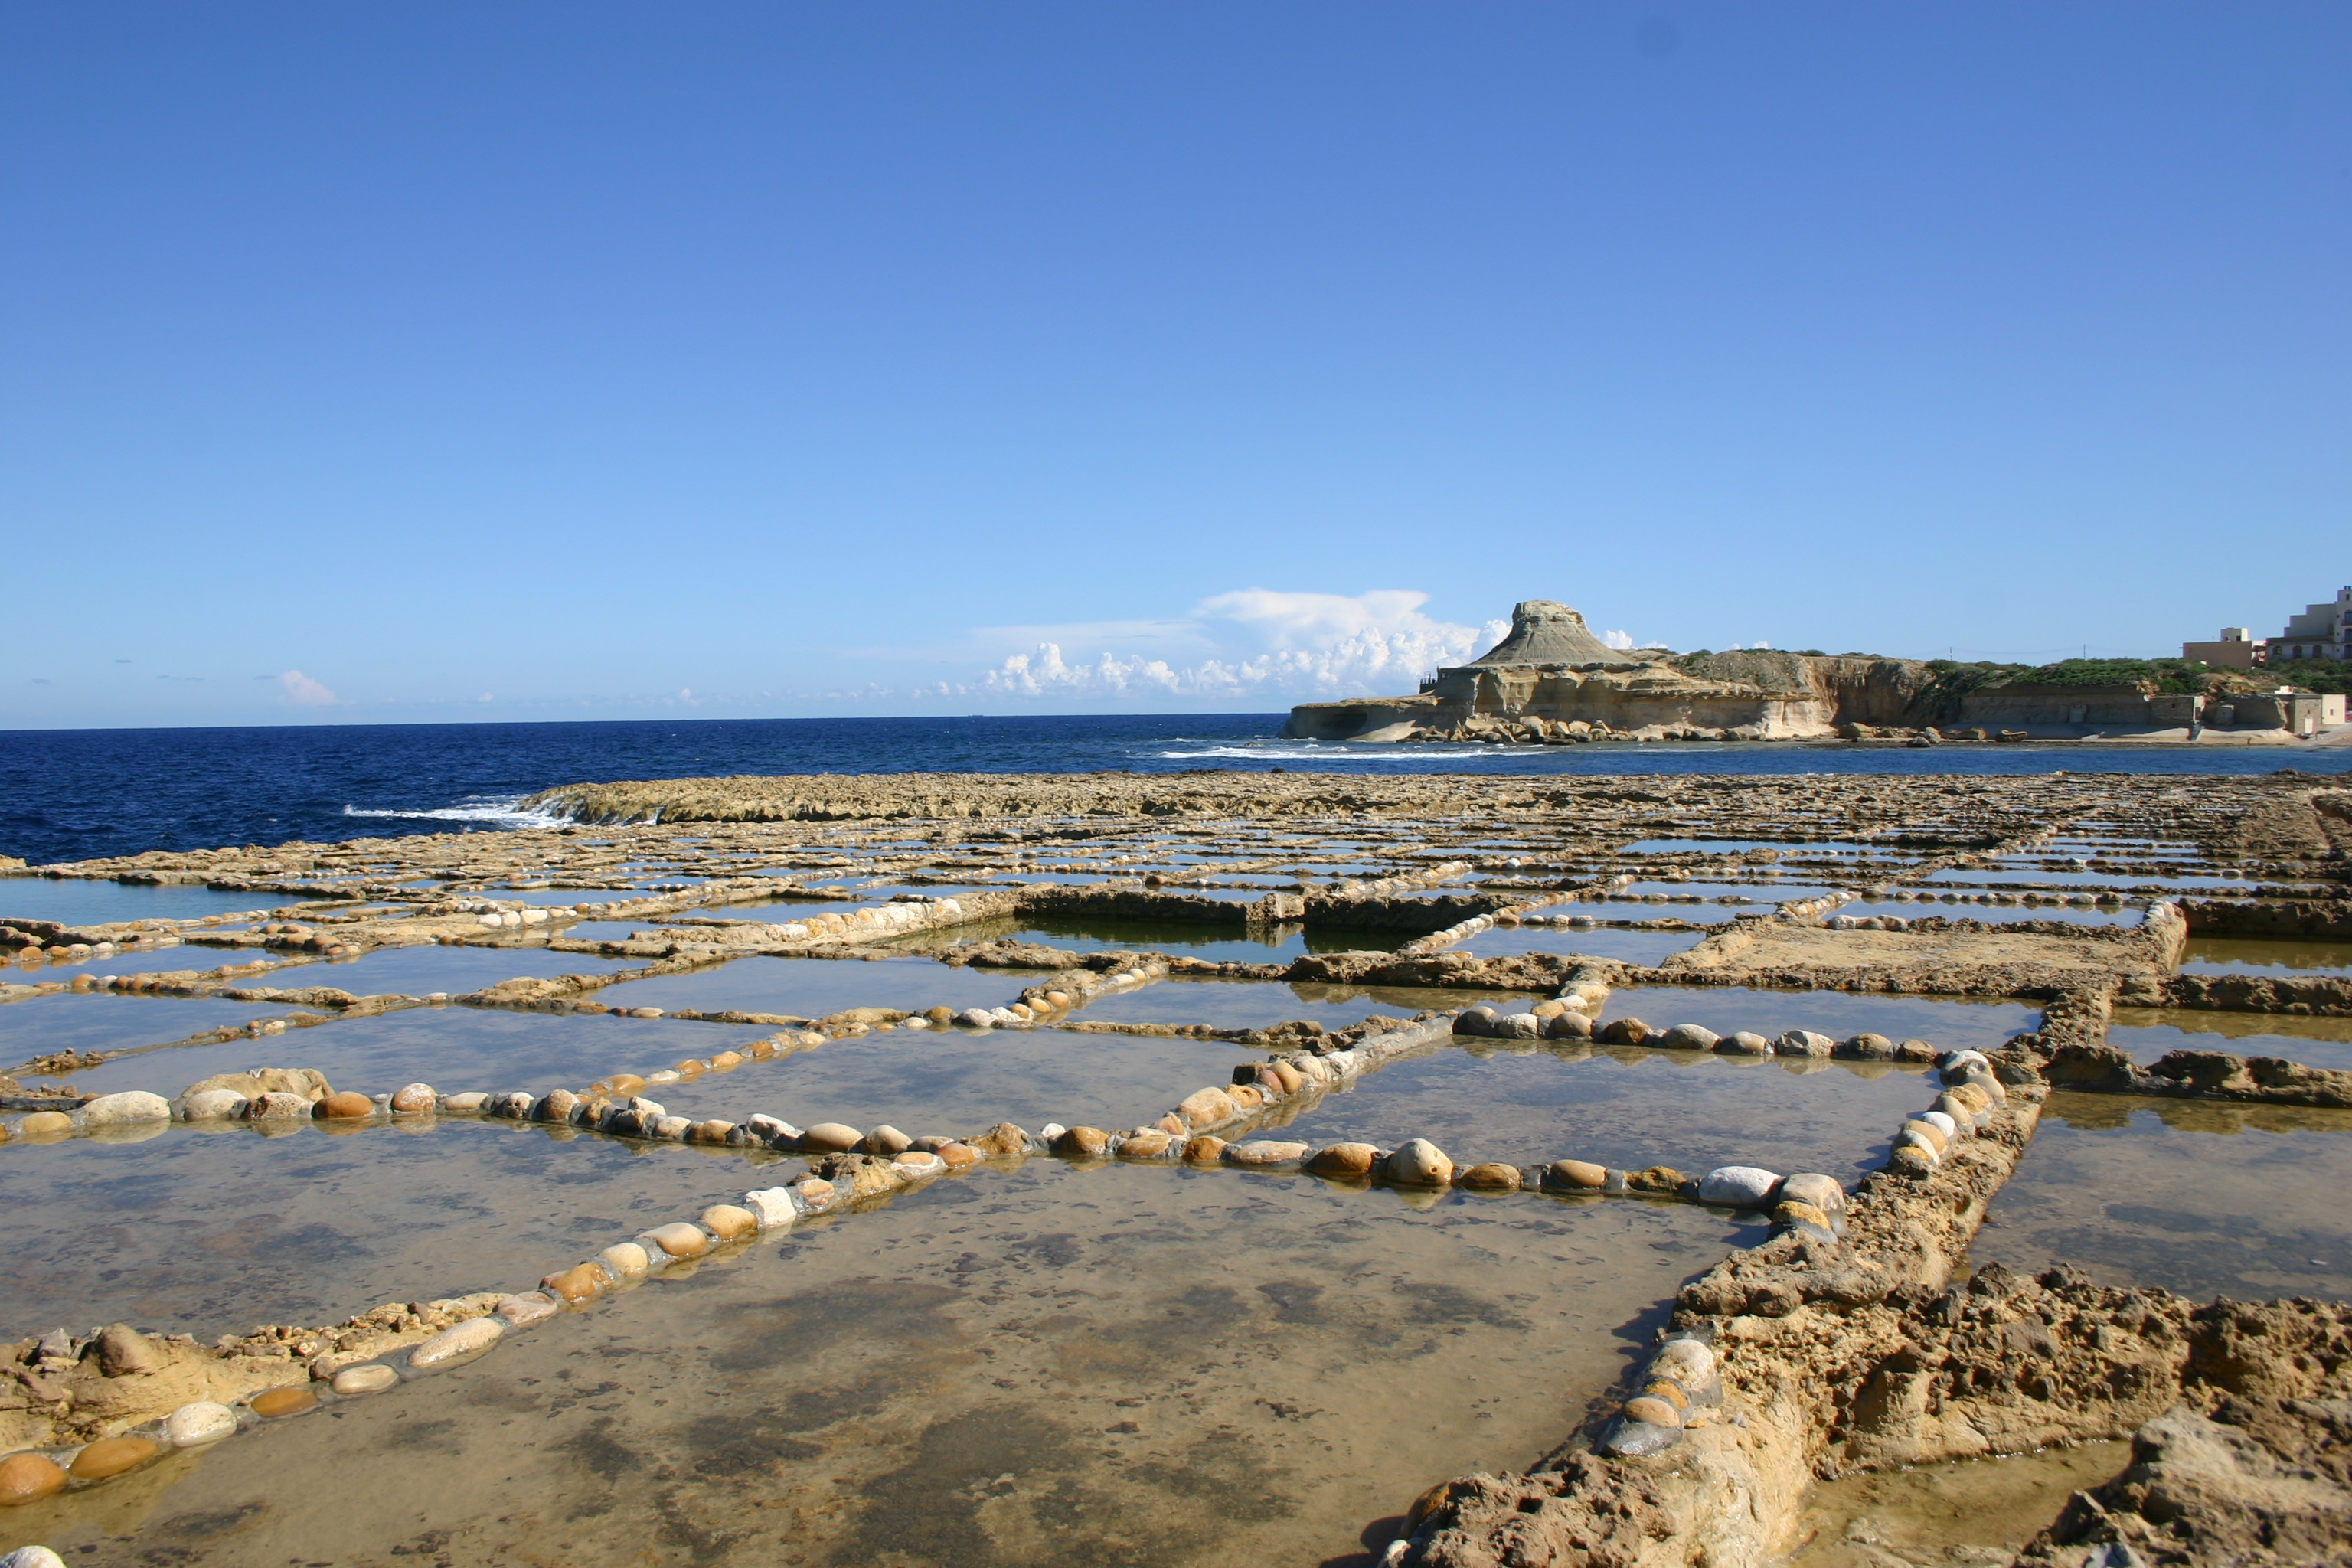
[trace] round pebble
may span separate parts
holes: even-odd
[[[398,1384],[399,1378],[395,1368],[377,1363],[344,1368],[334,1375],[331,1386],[337,1394],[351,1396],[371,1394],[388,1391]]]
[[[645,1247],[634,1242],[625,1242],[605,1248],[599,1256],[599,1260],[621,1281],[642,1279],[649,1269],[650,1260]]]
[[[29,1545],[0,1556],[0,1568],[66,1568],[64,1561],[57,1552],[44,1545]]]
[[[485,1317],[457,1324],[427,1339],[409,1352],[410,1364],[420,1368],[446,1364],[488,1350],[504,1332],[505,1323],[495,1317]]]
[[[697,1226],[680,1222],[674,1222],[647,1231],[640,1240],[650,1240],[668,1258],[690,1258],[701,1256],[709,1249],[709,1238]]]
[[[613,1282],[612,1279],[597,1263],[584,1262],[571,1268],[548,1275],[540,1282],[541,1289],[564,1303],[577,1305],[593,1300],[605,1291]]]
[[[16,1506],[41,1500],[61,1491],[67,1483],[67,1472],[49,1458],[37,1453],[20,1452],[0,1460],[0,1506]]]
[[[1605,1185],[1607,1175],[1606,1167],[1591,1163],[1574,1160],[1562,1160],[1552,1163],[1546,1173],[1546,1186],[1556,1189],[1598,1191]]]
[[[1939,1156],[1946,1152],[1950,1141],[1949,1135],[1941,1128],[1936,1126],[1933,1122],[1914,1119],[1904,1122],[1899,1137],[1916,1140]]]
[[[1846,1194],[1843,1185],[1831,1176],[1819,1173],[1801,1173],[1787,1177],[1781,1185],[1781,1196],[1786,1200],[1806,1203],[1827,1212],[1841,1212],[1846,1205]]]
[[[374,1104],[367,1096],[352,1091],[340,1091],[327,1096],[317,1103],[312,1112],[315,1118],[323,1120],[335,1119],[344,1120],[364,1118],[373,1114]]]
[[[164,1426],[166,1437],[176,1447],[194,1447],[222,1439],[235,1434],[237,1426],[235,1413],[224,1405],[209,1401],[198,1401],[180,1407],[166,1417]]]
[[[99,1439],[84,1447],[73,1459],[69,1473],[77,1480],[92,1481],[108,1479],[133,1468],[161,1452],[159,1445],[147,1439],[131,1436]]]
[[[1729,1166],[1714,1169],[1700,1180],[1700,1202],[1715,1205],[1739,1208],[1760,1208],[1781,1181],[1778,1173],[1759,1167]]]
[[[1057,1154],[1075,1157],[1093,1157],[1107,1154],[1110,1146],[1108,1132],[1096,1128],[1081,1126],[1066,1129],[1051,1141],[1051,1151]]]
[[[266,1391],[253,1396],[247,1403],[256,1415],[268,1418],[283,1417],[301,1414],[316,1407],[318,1401],[316,1394],[308,1387],[289,1386]]]
[[[1627,1402],[1623,1413],[1626,1419],[1661,1427],[1676,1428],[1682,1426],[1682,1412],[1668,1401],[1651,1395],[1642,1395]]]
[[[37,1111],[25,1116],[17,1127],[18,1134],[27,1137],[59,1136],[69,1133],[74,1130],[71,1118],[61,1111]]]
[[[1713,1374],[1716,1364],[1715,1353],[1708,1345],[1699,1341],[1685,1339],[1670,1341],[1661,1347],[1652,1363],[1652,1371],[1673,1378],[1685,1386],[1696,1386],[1705,1383]]]
[[[224,1089],[208,1089],[187,1094],[182,1101],[182,1114],[187,1121],[239,1120],[245,1113],[248,1097],[233,1090]]]
[[[436,1108],[438,1096],[429,1084],[413,1083],[395,1090],[389,1102],[389,1110],[397,1114],[415,1114],[430,1112]]]
[[[1318,1174],[1339,1177],[1360,1177],[1369,1175],[1379,1157],[1378,1150],[1371,1144],[1358,1142],[1342,1142],[1318,1151],[1307,1161],[1307,1170]]]
[[[815,1152],[843,1152],[853,1149],[864,1136],[857,1130],[841,1123],[816,1123],[803,1131],[799,1142],[803,1151]]]
[[[1433,1187],[1447,1185],[1452,1182],[1454,1173],[1454,1163],[1430,1141],[1415,1138],[1403,1142],[1384,1163],[1383,1173],[1389,1180],[1402,1185]]]
[[[168,1120],[171,1115],[170,1103],[152,1092],[127,1091],[101,1096],[86,1103],[82,1108],[84,1124],[91,1128],[133,1122]]]
[[[1522,1184],[1522,1176],[1518,1167],[1498,1163],[1486,1163],[1470,1167],[1456,1177],[1456,1184],[1465,1187],[1484,1191],[1507,1192],[1518,1190]]]
[[[756,1236],[759,1230],[758,1217],[747,1209],[732,1205],[718,1205],[706,1209],[698,1217],[698,1225],[722,1241],[744,1240]]]

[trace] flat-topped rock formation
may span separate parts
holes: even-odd
[[[1284,735],[1318,741],[1570,743],[1595,741],[1897,739],[1918,742],[2091,739],[2288,743],[2295,742],[2278,696],[2232,692],[2228,699],[2154,689],[2154,682],[2084,686],[1962,675],[1960,667],[1856,654],[1832,655],[1759,649],[1681,656],[1661,649],[1612,649],[1592,634],[1579,611],[1551,600],[1516,605],[1511,631],[1500,643],[1465,665],[1440,668],[1418,694],[1301,704],[1292,710]]]

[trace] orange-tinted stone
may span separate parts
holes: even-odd
[[[1108,1148],[1108,1135],[1103,1130],[1082,1126],[1066,1129],[1054,1139],[1051,1147],[1054,1153],[1074,1157],[1089,1157],[1104,1155]]]
[[[67,1472],[44,1456],[22,1451],[0,1460],[0,1507],[31,1503],[54,1495],[65,1487]]]
[[[310,1388],[302,1386],[289,1386],[268,1390],[254,1396],[247,1402],[255,1414],[264,1417],[280,1417],[299,1414],[317,1406],[317,1396]]]
[[[609,1288],[610,1280],[604,1271],[593,1263],[583,1263],[572,1268],[547,1276],[541,1281],[541,1288],[568,1304],[576,1304],[594,1299]]]
[[[74,1479],[86,1481],[104,1479],[124,1472],[145,1461],[160,1451],[157,1444],[140,1437],[120,1436],[97,1440],[84,1447],[72,1462],[70,1473]]]
[[[340,1091],[327,1096],[316,1104],[312,1114],[319,1119],[357,1119],[371,1116],[375,1109],[373,1102],[367,1096],[352,1091]]]
[[[1378,1149],[1368,1143],[1348,1142],[1332,1145],[1316,1152],[1307,1163],[1307,1170],[1318,1174],[1339,1177],[1360,1177],[1369,1175],[1378,1158]]]

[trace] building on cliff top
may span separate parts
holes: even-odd
[[[2266,641],[2252,638],[2249,627],[2221,627],[2218,640],[2183,642],[2181,657],[2184,660],[2200,662],[2216,668],[2251,669],[2264,661],[2267,647]]]
[[[2352,585],[2340,589],[2334,601],[2309,605],[2302,614],[2291,617],[2282,634],[2269,640],[2269,663],[2287,659],[2320,658],[2341,661],[2352,659]]]

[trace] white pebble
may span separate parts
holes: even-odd
[[[234,1434],[237,1426],[236,1414],[225,1405],[209,1401],[199,1401],[179,1407],[164,1419],[164,1434],[174,1447],[196,1447],[219,1440]]]
[[[410,1365],[423,1367],[443,1364],[488,1350],[502,1335],[507,1325],[495,1316],[469,1320],[436,1333],[410,1351]]]

